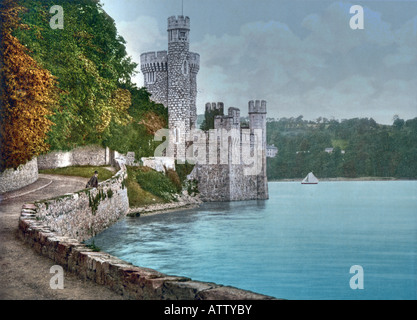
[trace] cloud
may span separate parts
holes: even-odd
[[[414,17],[414,18],[408,21],[400,28],[395,32],[395,38],[396,50],[394,53],[390,54],[385,57],[384,62],[388,67],[395,67],[399,65],[412,65],[417,66],[417,16]],[[414,70],[417,71],[415,66]]]
[[[268,101],[269,117],[303,115],[307,119],[322,116],[330,118],[371,117],[382,123],[390,123],[394,114],[403,112],[406,117],[416,117],[417,103],[415,93],[416,49],[416,35],[417,17],[406,22],[398,30],[393,30],[391,24],[383,20],[381,14],[364,6],[365,22],[365,30],[352,30],[349,25],[351,4],[343,2],[330,4],[323,12],[307,15],[300,24],[307,32],[302,36],[293,32],[289,26],[278,21],[259,21],[249,22],[241,26],[238,34],[225,34],[220,37],[207,34],[202,41],[192,45],[201,56],[201,66],[198,78],[198,86],[205,93],[198,96],[199,112],[207,101],[225,101],[226,107],[234,106],[242,109],[243,115],[247,110],[247,101],[253,99],[264,99]],[[402,69],[395,68],[402,64]]]
[[[154,51],[166,50],[166,34],[160,31],[157,20],[155,18],[147,16],[139,16],[133,21],[121,21],[117,26],[118,32],[126,41],[126,49],[134,62],[138,63],[137,71],[140,71],[140,55],[145,52]],[[133,80],[139,86],[143,86],[143,75],[139,73]]]

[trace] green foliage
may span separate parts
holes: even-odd
[[[175,165],[176,171],[178,175],[181,182],[182,183],[184,183],[186,181],[187,177],[192,171],[195,165],[190,163],[187,160],[185,163],[181,163],[181,164],[176,161]]]
[[[302,178],[311,170],[320,178],[343,177],[382,177],[417,178],[417,118],[405,121],[396,117],[392,126],[378,124],[371,118],[358,118],[339,121],[320,118],[315,121],[304,121],[301,116],[297,118],[283,118],[267,122],[267,142],[278,147],[279,151],[276,157],[267,159],[267,171],[269,179]],[[325,148],[334,148],[332,153],[325,153]]]
[[[95,196],[91,196],[93,195],[89,194],[89,207],[91,208],[93,216],[94,215],[95,215],[97,211],[99,205],[102,200],[106,199],[106,196],[104,192],[100,189]]]
[[[169,169],[168,168],[166,175],[173,185],[175,186],[177,193],[180,193],[182,190],[182,183],[177,172],[175,170]]]
[[[144,190],[149,192],[165,200],[166,201],[170,201],[175,200],[174,196],[177,192],[177,188],[165,174],[156,171],[152,169],[148,169],[150,170],[145,170],[137,172],[136,179],[139,184]]]
[[[110,124],[110,134],[107,138],[103,139],[103,144],[108,147],[121,153],[134,152],[137,160],[143,157],[147,157],[154,156],[155,148],[162,142],[154,141],[154,133],[158,130],[167,127],[168,121],[168,110],[161,104],[157,104],[150,100],[150,95],[145,88],[139,88],[133,87],[129,89],[131,94],[132,103],[128,111],[132,121],[127,125],[122,125],[114,123]]]
[[[142,171],[142,168],[134,167],[127,166],[128,178],[124,181],[125,185],[126,183],[129,202],[129,208],[135,208],[158,203],[163,203],[166,201],[149,192],[144,190],[139,184],[136,179],[136,176],[138,172]]]
[[[209,129],[214,129],[214,120],[217,115],[221,115],[221,110],[217,109],[209,111],[205,111],[204,118],[204,119],[200,127],[201,130],[206,131],[211,130]]]
[[[17,31],[16,36],[31,51],[31,55],[56,77],[60,91],[59,105],[50,118],[55,124],[48,135],[48,141],[53,149],[67,150],[79,145],[100,144],[104,138],[109,136],[111,123],[127,123],[130,119],[127,112],[130,102],[130,98],[126,88],[131,85],[130,80],[136,66],[127,55],[123,38],[118,35],[114,20],[105,13],[99,1],[91,0],[45,0],[41,1],[22,0],[18,2],[27,9],[21,20],[30,28]],[[49,11],[53,5],[59,5],[63,7],[64,13],[64,29],[50,29],[49,22],[52,16]]]
[[[107,15],[99,1],[93,0],[45,0],[41,1],[19,0],[19,4],[26,9],[21,15],[22,22],[28,27],[14,30],[15,35],[29,51],[32,57],[55,77],[58,89],[57,102],[53,107],[47,120],[54,124],[46,134],[46,140],[53,150],[69,150],[81,145],[98,144],[123,153],[133,151],[138,159],[145,156],[153,156],[155,148],[161,143],[153,141],[156,130],[167,127],[168,113],[164,106],[150,101],[150,95],[145,88],[138,88],[130,82],[137,66],[126,53],[125,41],[118,33],[113,19]],[[62,6],[64,13],[64,29],[52,29],[49,25],[52,14],[48,12],[53,5]]]
[[[185,182],[187,189],[188,194],[193,196],[199,193],[198,186],[198,180],[192,179],[194,180],[187,181]]]

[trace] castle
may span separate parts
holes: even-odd
[[[225,116],[223,103],[206,103],[206,111],[218,110],[214,122],[214,129],[204,133],[196,127],[197,111],[196,105],[197,87],[197,74],[199,70],[200,55],[189,51],[190,18],[182,16],[173,16],[168,18],[168,51],[149,52],[141,54],[141,70],[144,76],[145,87],[151,94],[151,99],[157,103],[161,103],[168,108],[169,122],[169,133],[166,154],[180,161],[196,160],[196,164],[191,176],[198,181],[198,187],[202,201],[222,201],[260,199],[268,199],[268,189],[266,173],[266,101],[249,101],[249,124],[241,124],[239,109],[230,107]]]

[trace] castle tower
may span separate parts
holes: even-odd
[[[168,106],[168,58],[167,51],[159,51],[157,52],[150,52],[141,54],[141,71],[144,76],[144,84],[148,91],[152,95],[151,98],[154,102],[164,104],[162,105]]]
[[[191,110],[190,95],[191,91],[190,70],[189,57],[190,59],[189,46],[190,18],[181,16],[177,17],[173,16],[168,19],[168,104],[170,137],[169,150],[168,154],[177,158],[181,158],[185,157],[186,146],[185,144],[186,138],[190,131],[191,125]]]
[[[196,102],[197,90],[197,74],[199,70],[200,58],[199,54],[189,51],[190,18],[182,16],[172,16],[168,18],[168,51],[149,52],[141,54],[141,70],[144,76],[144,82],[145,86],[151,94],[151,99],[156,102],[164,104],[168,108],[170,136],[167,155],[181,158],[185,155],[186,145],[186,141],[191,130],[195,127],[197,116]]]
[[[249,127],[252,133],[256,131],[261,133],[258,139],[258,152],[261,152],[262,166],[261,173],[257,175],[257,187],[258,199],[268,199],[268,189],[266,169],[266,112],[266,101],[262,100],[262,101],[257,100],[255,101],[249,101],[248,105],[249,111]]]

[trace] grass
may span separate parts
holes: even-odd
[[[166,198],[156,195],[149,191],[146,191],[138,182],[136,177],[140,174],[149,174],[149,178],[146,184],[149,187],[150,186],[157,191],[161,187],[158,182],[152,175],[158,175],[158,179],[160,174],[149,168],[145,167],[133,167],[127,166],[127,170],[128,176],[125,182],[126,184],[130,208],[135,208],[153,204],[158,204],[171,202]],[[99,173],[99,182],[109,179],[115,174],[104,167],[96,166],[73,166],[71,167],[39,170],[39,173],[82,177],[89,178],[93,175],[96,169]],[[111,195],[107,194],[110,198]]]
[[[140,207],[152,204],[163,203],[167,202],[161,198],[149,192],[144,190],[139,184],[136,179],[137,174],[148,169],[145,167],[131,167],[127,166],[127,170],[128,176],[126,183],[129,201],[129,206],[132,208]]]
[[[48,174],[53,174],[71,176],[75,176],[87,178],[91,178],[94,174],[94,171],[98,171],[99,175],[98,178],[100,182],[111,178],[114,174],[113,172],[103,167],[97,166],[71,166],[73,167],[68,167],[52,169],[47,169],[39,170],[39,173]]]

